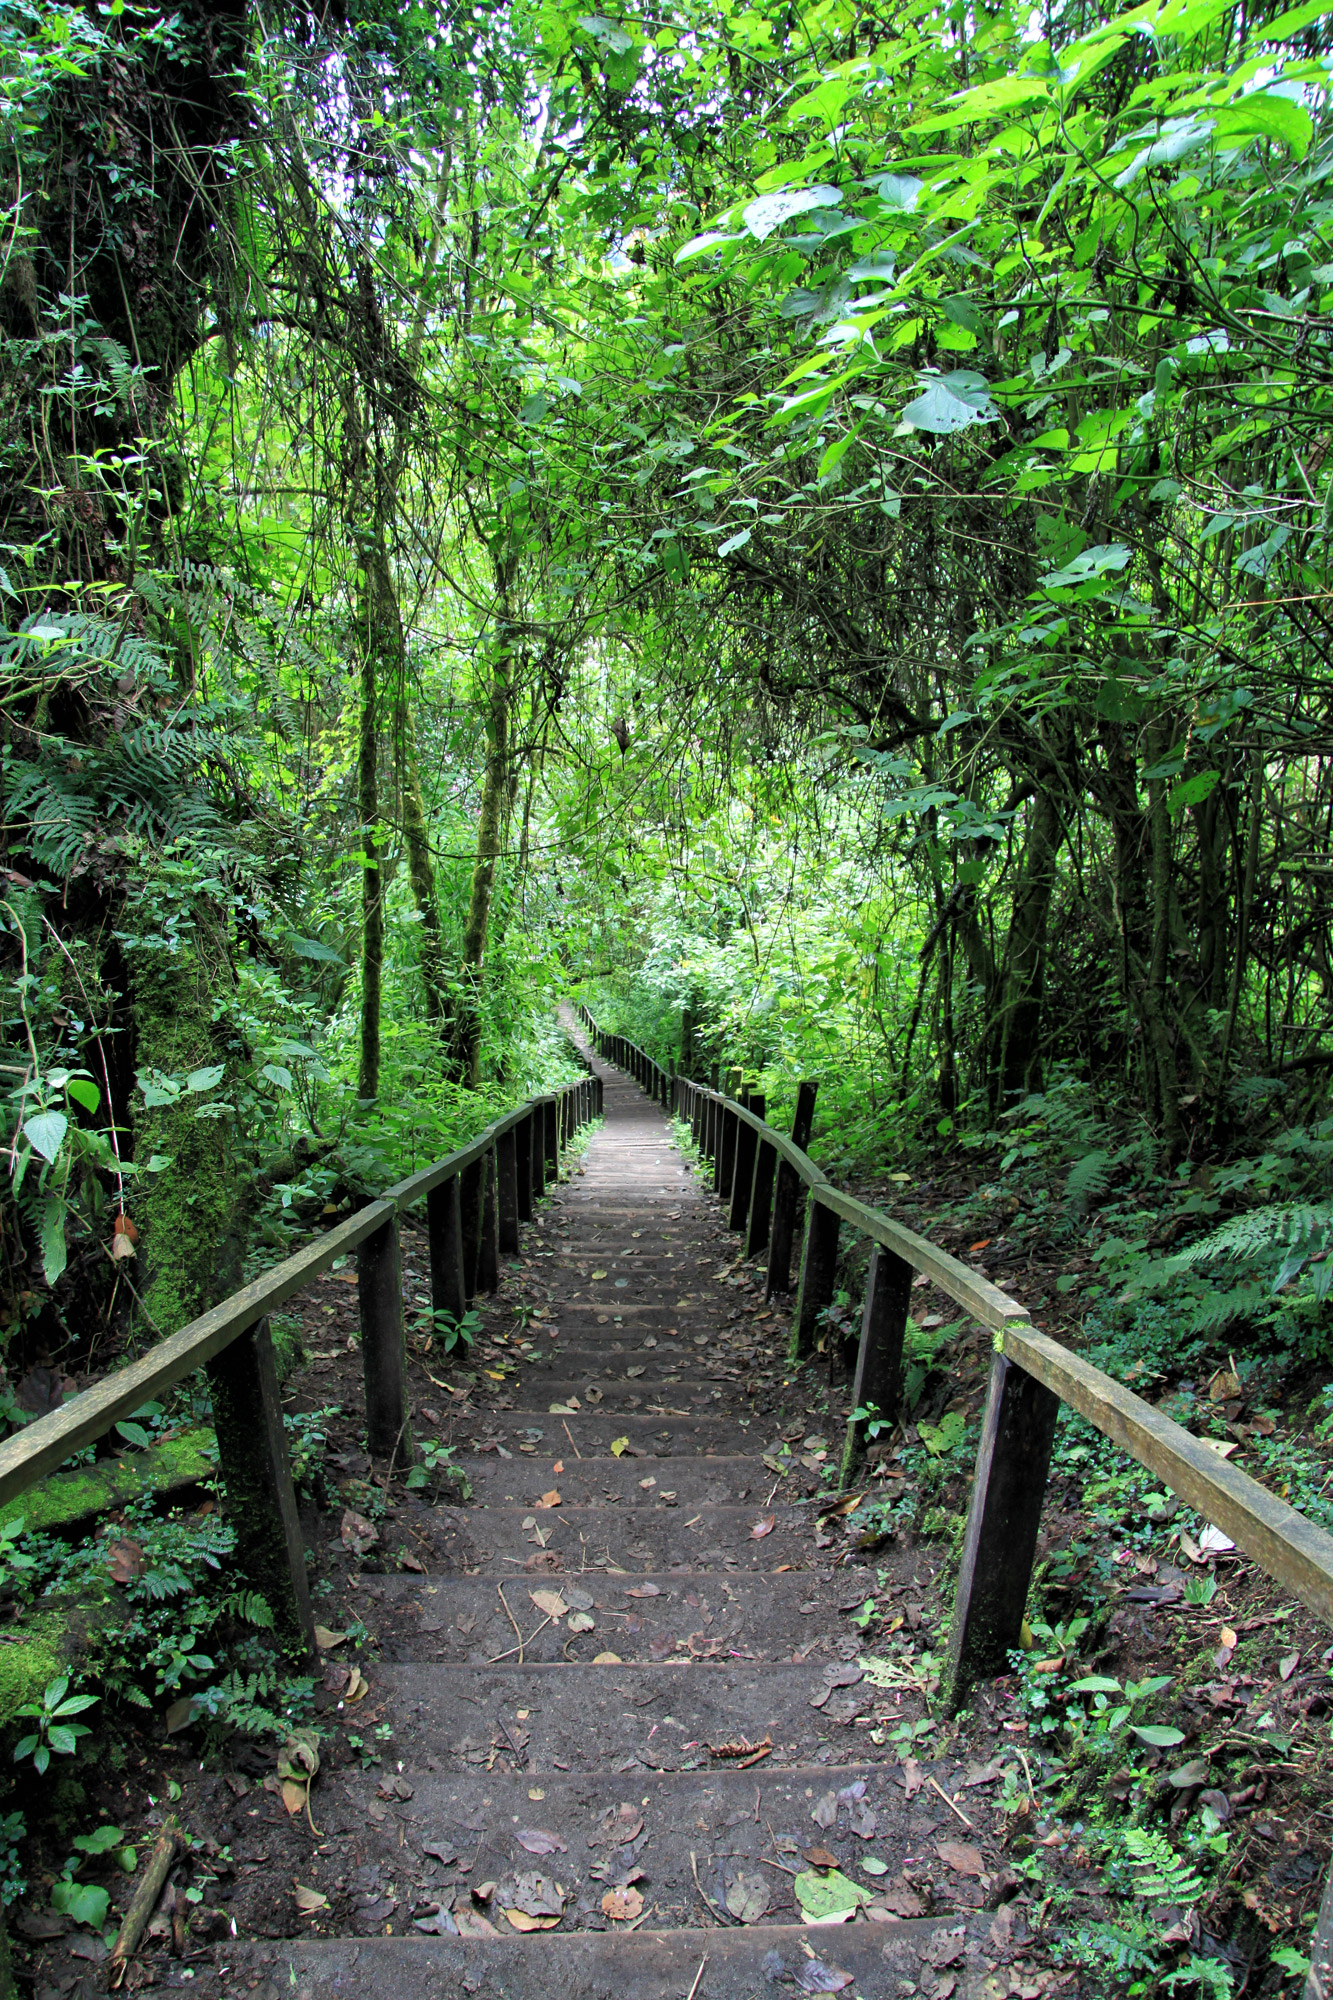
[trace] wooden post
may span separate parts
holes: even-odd
[[[532,1220],[533,1158],[533,1138],[531,1116],[519,1120],[513,1128],[516,1150],[517,1190],[517,1210],[520,1223]]]
[[[432,1304],[435,1311],[447,1313],[460,1321],[466,1306],[464,1275],[459,1176],[455,1175],[428,1192],[426,1206],[431,1275]]]
[[[560,1139],[558,1118],[559,1110],[558,1100],[552,1096],[543,1101],[543,1116],[545,1143],[544,1158],[544,1178],[548,1181],[558,1180]]]
[[[413,1462],[406,1398],[406,1365],[398,1227],[395,1215],[357,1248],[357,1267],[367,1427],[367,1447],[372,1458],[390,1458],[399,1466]]]
[[[744,1256],[748,1259],[758,1254],[769,1243],[775,1169],[777,1158],[776,1149],[760,1138],[756,1145]]]
[[[520,1246],[515,1134],[512,1128],[498,1136],[496,1144],[497,1168],[497,1246],[499,1255],[513,1255],[518,1253]]]
[[[902,1396],[902,1350],[913,1276],[912,1267],[895,1253],[875,1243],[868,1268],[862,1323],[851,1397],[852,1409],[874,1404],[882,1420],[891,1425],[899,1418]],[[841,1470],[841,1485],[844,1491],[852,1485],[866,1456],[866,1423],[849,1419]]]
[[[755,1159],[758,1142],[754,1129],[740,1119],[735,1119],[736,1131],[735,1152],[728,1226],[733,1230],[743,1230],[747,1226],[753,1183]],[[745,1099],[746,1108],[763,1117],[765,1103],[764,1096],[748,1092]]]
[[[790,1267],[798,1212],[801,1183],[795,1169],[783,1159],[778,1166],[774,1198],[766,1292],[766,1298],[770,1300],[775,1292],[785,1293],[791,1290]],[[804,1081],[799,1085],[791,1138],[803,1151],[808,1147],[818,1084],[813,1081]]]
[[[954,1607],[944,1691],[950,1713],[961,1706],[976,1680],[1007,1670],[1009,1653],[1018,1647],[1030,1582],[1060,1398],[998,1352],[993,1361]]]
[[[809,1202],[797,1300],[793,1318],[789,1351],[790,1362],[799,1362],[815,1350],[816,1343],[816,1322],[819,1314],[833,1302],[840,1219],[813,1194]]]
[[[544,1113],[542,1105],[538,1103],[534,1106],[530,1116],[532,1136],[532,1199],[534,1211],[538,1202],[544,1197],[546,1177],[545,1170],[545,1154]]]
[[[481,1237],[478,1268],[478,1284],[480,1290],[493,1294],[499,1290],[497,1190],[498,1174],[495,1148],[491,1147],[485,1156],[483,1164],[484,1171]]]
[[[314,1656],[314,1625],[305,1564],[304,1545],[288,1458],[279,1390],[268,1323],[266,1318],[231,1342],[206,1365],[228,1519],[235,1531],[237,1568],[248,1584],[261,1594],[273,1613],[277,1635],[286,1649]]]
[[[724,1105],[721,1114],[720,1140],[715,1165],[715,1191],[724,1202],[729,1198],[735,1155],[737,1120],[730,1108]]]
[[[483,1164],[479,1159],[464,1169],[460,1177],[460,1208],[463,1254],[464,1292],[469,1302],[476,1294],[482,1223],[483,1191]]]

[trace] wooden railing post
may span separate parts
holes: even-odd
[[[367,1429],[367,1447],[372,1458],[391,1458],[395,1464],[411,1464],[412,1452],[406,1397],[406,1361],[397,1216],[392,1216],[357,1249],[357,1270]]]
[[[774,1198],[769,1261],[765,1295],[768,1300],[776,1293],[785,1293],[791,1290],[790,1268],[797,1219],[801,1184],[795,1168],[784,1160],[779,1162]],[[799,1085],[791,1135],[795,1144],[803,1150],[808,1149],[818,1084],[813,1081],[804,1081]]]
[[[852,1410],[873,1405],[884,1422],[893,1425],[899,1417],[902,1398],[902,1351],[913,1276],[912,1267],[895,1253],[876,1243],[871,1252],[851,1400]],[[841,1470],[842,1489],[851,1487],[865,1458],[867,1422],[849,1419]]]
[[[545,1140],[544,1163],[546,1181],[558,1180],[560,1143],[559,1126],[559,1101],[553,1096],[546,1099],[543,1106],[543,1117]]]
[[[301,1530],[287,1451],[281,1402],[268,1323],[266,1318],[231,1342],[206,1364],[228,1521],[236,1533],[236,1561],[241,1576],[261,1595],[273,1613],[277,1635],[285,1648],[313,1657],[315,1651],[314,1626]]]
[[[792,1324],[789,1359],[794,1363],[806,1358],[816,1347],[817,1317],[833,1302],[840,1224],[838,1216],[820,1203],[813,1190],[809,1202],[797,1299]]]
[[[955,1601],[944,1690],[950,1712],[961,1706],[976,1680],[1007,1670],[1009,1653],[1018,1648],[1030,1583],[1060,1398],[998,1352],[993,1359]]]
[[[496,1144],[497,1170],[497,1231],[498,1251],[500,1255],[513,1255],[519,1251],[520,1243],[515,1134],[512,1128],[498,1136]]]
[[[545,1144],[543,1107],[539,1103],[534,1107],[530,1116],[531,1134],[531,1164],[532,1174],[531,1193],[534,1212],[537,1204],[545,1195]]]
[[[478,1267],[479,1290],[493,1294],[499,1290],[498,1191],[497,1150],[492,1146],[483,1159],[483,1176],[482,1220]]]
[[[463,1254],[464,1297],[469,1301],[476,1295],[482,1224],[483,1194],[483,1163],[478,1159],[465,1168],[460,1177],[460,1214]]]
[[[743,1230],[747,1226],[753,1183],[757,1136],[753,1128],[742,1120],[736,1119],[735,1155],[728,1226],[733,1230]],[[744,1101],[747,1108],[762,1118],[766,1101],[760,1093],[747,1093]]]
[[[427,1224],[430,1260],[432,1304],[435,1311],[448,1313],[456,1320],[460,1320],[466,1308],[464,1277],[459,1177],[454,1175],[429,1191],[427,1198]]]
[[[520,1223],[532,1220],[533,1156],[533,1143],[532,1121],[530,1116],[518,1121],[514,1127],[516,1162],[517,1212]]]
[[[714,1188],[720,1199],[726,1201],[729,1197],[735,1154],[736,1118],[725,1102],[721,1109],[720,1131],[715,1164]]]
[[[777,1156],[775,1148],[760,1137],[755,1152],[744,1255],[747,1260],[758,1254],[769,1243],[775,1169]]]

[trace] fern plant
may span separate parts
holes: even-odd
[[[1136,1871],[1133,1880],[1134,1893],[1145,1901],[1190,1907],[1200,1901],[1206,1892],[1204,1884],[1193,1866],[1171,1846],[1169,1839],[1156,1828],[1126,1828],[1123,1836],[1131,1865]]]

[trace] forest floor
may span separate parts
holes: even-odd
[[[577,1932],[585,1958],[548,1959],[543,1989],[628,1990],[605,1957],[626,1929],[693,1933],[698,1949],[657,1965],[665,1993],[713,1954],[696,2000],[720,2000],[755,1977],[866,1995],[1095,1995],[1205,1956],[1227,1964],[1236,1995],[1288,1992],[1271,1946],[1306,1947],[1329,1850],[1326,1633],[1232,1551],[1207,1556],[1195,1525],[1088,1431],[1063,1432],[1044,1519],[1033,1649],[954,1721],[933,1708],[990,1340],[959,1326],[929,1359],[912,1422],[877,1452],[853,1510],[832,1491],[848,1404],[835,1309],[832,1349],[796,1371],[784,1359],[789,1321],[650,1111],[652,1195],[616,1203],[626,1164],[607,1160],[617,1117],[645,1118],[638,1092],[607,1070],[610,1119],[506,1263],[470,1350],[442,1357],[426,1319],[409,1343],[418,1442],[446,1448],[424,1489],[370,1464],[363,1447],[355,1273],[332,1271],[298,1304],[306,1360],[288,1384],[288,1405],[324,1443],[304,1515],[324,1663],[305,1705],[321,1730],[320,1770],[307,1798],[284,1790],[273,1743],[144,1727],[84,1783],[88,1806],[145,1841],[171,1812],[190,1837],[128,1983],[215,1992],[322,1992],[330,1953],[414,1934],[553,1929],[506,1948],[506,1991],[524,1993],[509,1952],[548,1952]],[[988,1234],[975,1187],[945,1179],[858,1189],[1004,1282],[1060,1338],[1076,1338],[1076,1313],[1055,1290],[1059,1254],[1006,1255],[1003,1214]],[[102,1991],[99,1940],[49,1919],[35,1894],[15,1926],[38,2000]],[[792,1948],[810,1882],[854,1884],[861,1920]],[[392,1948],[377,1943],[345,1990],[413,1991]],[[404,1295],[409,1313],[430,1301],[425,1233],[404,1230]],[[1245,1435],[1288,1417],[1232,1397],[1225,1419]],[[913,1317],[948,1328],[949,1304],[921,1287]],[[1158,1841],[1109,1861],[1119,1831],[1133,1824]],[[1099,1697],[1072,1691],[1092,1674],[1127,1691]]]

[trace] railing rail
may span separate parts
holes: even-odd
[[[678,1075],[671,1085],[670,1108],[689,1125],[735,1228],[745,1230],[747,1256],[769,1246],[767,1295],[790,1290],[791,1229],[779,1230],[784,1175],[806,1192],[806,1216],[788,1358],[797,1363],[814,1351],[821,1316],[833,1302],[842,1223],[872,1241],[860,1335],[853,1360],[852,1409],[873,1405],[890,1424],[902,1415],[903,1345],[913,1274],[923,1273],[993,1334],[994,1352],[955,1600],[944,1691],[956,1708],[976,1681],[1004,1670],[1020,1641],[1060,1402],[1067,1403],[1234,1541],[1235,1545],[1326,1623],[1333,1624],[1333,1537],[1118,1382],[1034,1327],[1026,1308],[980,1274],[884,1214],[835,1188],[806,1153],[815,1087],[802,1084],[793,1137],[767,1124],[762,1100],[749,1093],[736,1097]],[[650,1081],[665,1074],[641,1049],[603,1032],[583,1008],[598,1053]],[[853,1485],[866,1454],[862,1422],[850,1421],[842,1466],[843,1487]]]
[[[403,1464],[413,1457],[407,1390],[398,1229],[400,1214],[425,1199],[433,1308],[461,1318],[471,1297],[498,1288],[498,1258],[519,1248],[519,1224],[558,1173],[561,1154],[579,1128],[601,1112],[602,1082],[594,1074],[521,1104],[443,1159],[399,1182],[347,1219],[128,1364],[0,1444],[0,1507],[10,1502],[80,1449],[202,1365],[208,1372],[228,1514],[236,1531],[238,1568],[267,1599],[285,1642],[312,1652],[314,1625],[267,1316],[350,1251],[355,1251],[370,1455]]]

